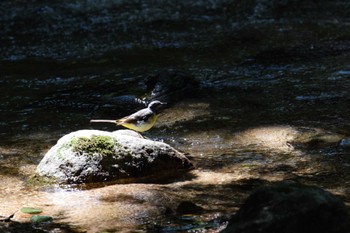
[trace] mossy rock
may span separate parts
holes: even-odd
[[[127,130],[121,130],[113,132],[109,132],[94,130],[81,130],[67,135],[61,138],[47,153],[38,166],[36,172],[41,177],[47,177],[60,183],[79,183],[108,181],[119,182],[135,182],[142,181],[149,182],[155,180],[165,180],[170,177],[182,175],[184,172],[193,168],[192,164],[184,155],[168,145],[164,143],[149,140],[142,138],[135,132]]]

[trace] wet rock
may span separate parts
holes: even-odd
[[[66,135],[58,140],[57,144],[50,149],[39,164],[36,171],[39,176],[51,178],[60,183],[77,183],[106,181],[125,182],[139,182],[164,181],[170,178],[181,175],[185,172],[193,168],[191,162],[182,154],[165,143],[157,142],[141,138],[137,133],[129,130],[120,130],[113,132],[109,132],[94,130],[80,130]]]
[[[245,233],[256,232],[265,233],[278,232],[282,233],[306,232],[310,233],[315,232],[319,233],[323,232],[332,233],[336,233],[349,232],[350,228],[350,224],[346,209],[344,204],[330,193],[321,189],[316,187],[297,184],[280,183],[268,187],[264,187],[258,190],[249,197],[236,215],[232,217],[226,229],[221,232],[227,233]]]
[[[186,97],[192,96],[198,92],[199,82],[193,76],[180,71],[172,70],[164,70],[156,74],[148,76],[144,83],[148,92],[143,98],[150,99],[156,99],[170,103],[180,100]]]

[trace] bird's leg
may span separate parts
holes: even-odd
[[[137,132],[140,138],[144,139],[148,139],[144,137],[141,133]]]
[[[142,135],[141,133],[137,132],[140,138],[148,140],[152,140],[151,139],[147,137]]]

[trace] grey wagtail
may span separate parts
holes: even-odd
[[[150,102],[148,106],[148,107],[140,110],[128,116],[122,118],[118,120],[104,120],[100,119],[96,120],[90,120],[90,122],[101,122],[114,123],[118,125],[120,125],[138,132],[143,132],[148,130],[152,128],[154,125],[157,119],[158,110],[159,110],[161,106],[165,105],[167,103],[163,103],[157,100]]]

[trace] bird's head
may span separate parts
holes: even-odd
[[[157,112],[159,110],[160,110],[161,107],[167,104],[168,103],[161,102],[157,100],[150,102],[148,106],[148,109],[149,107],[152,111]]]

